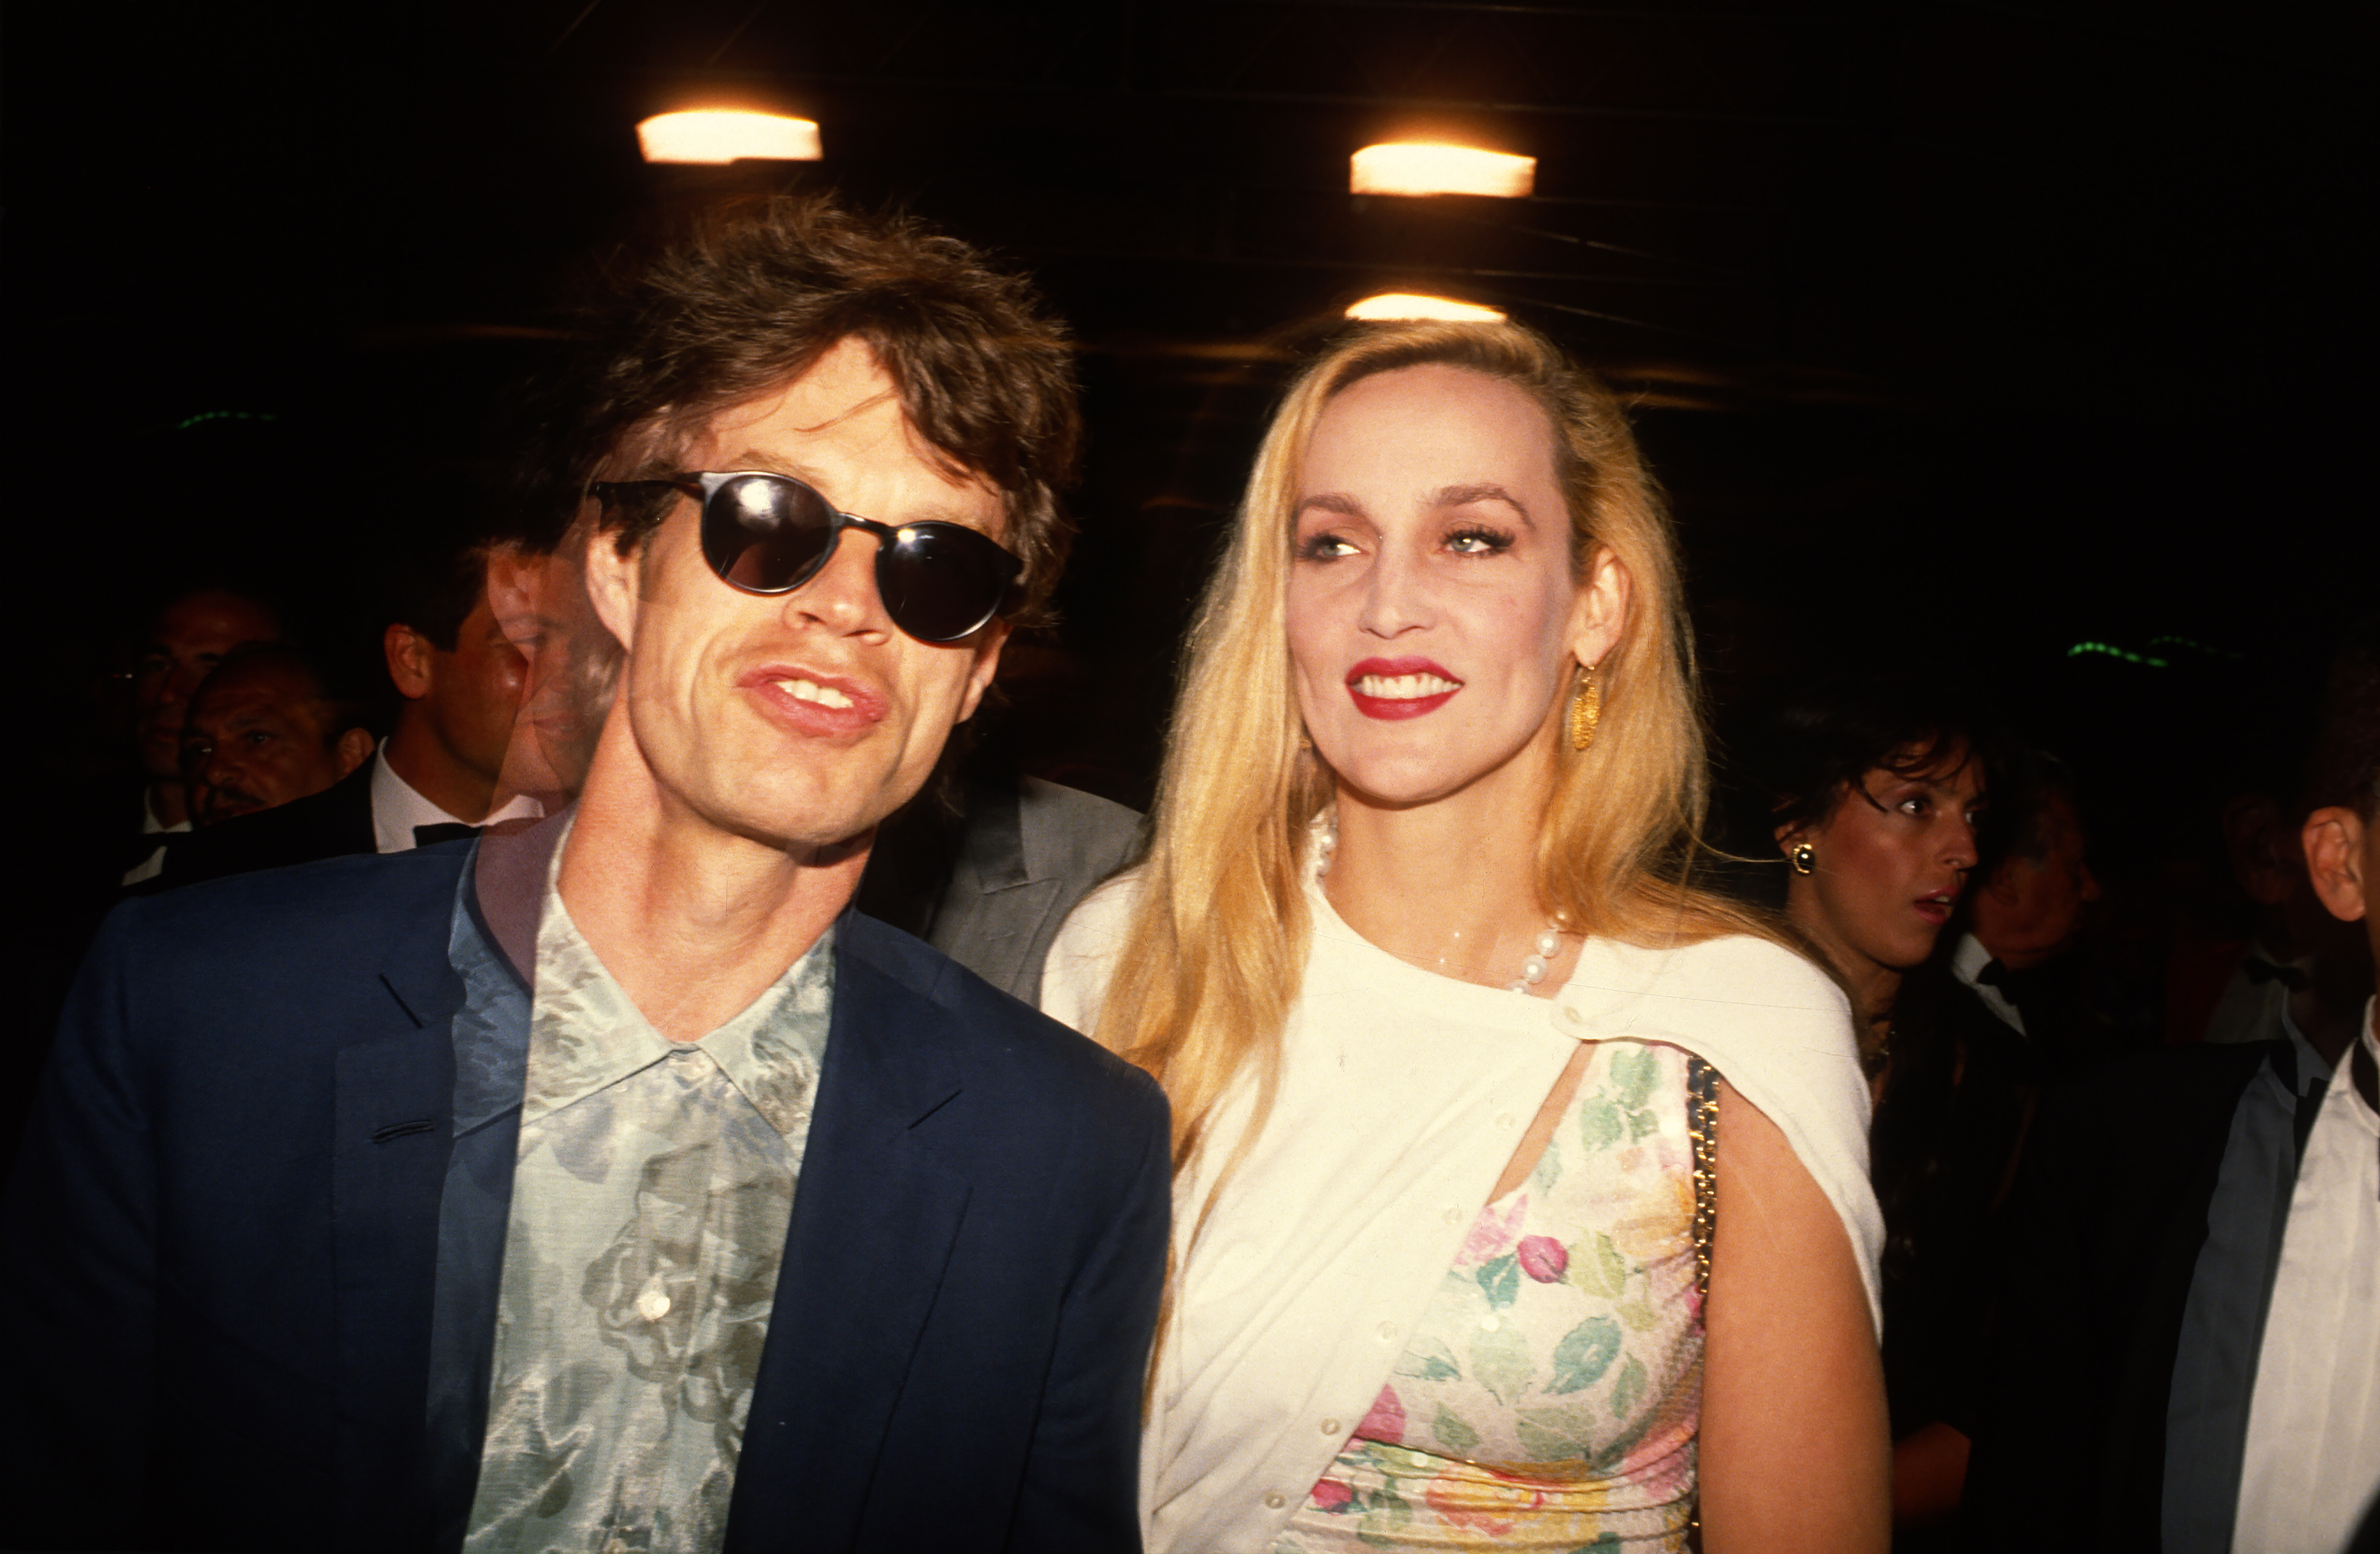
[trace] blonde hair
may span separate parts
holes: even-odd
[[[1541,905],[1565,931],[1645,945],[1682,944],[1743,931],[1785,942],[1766,916],[1691,884],[1709,786],[1687,622],[1669,520],[1616,398],[1539,335],[1513,324],[1415,324],[1371,326],[1328,350],[1293,383],[1262,443],[1232,540],[1204,595],[1191,632],[1135,908],[1098,1021],[1097,1038],[1160,1080],[1172,1102],[1177,1174],[1204,1142],[1220,1101],[1245,1072],[1257,1083],[1254,1111],[1221,1174],[1227,1178],[1264,1122],[1277,1084],[1279,1042],[1301,984],[1310,926],[1303,886],[1305,831],[1331,798],[1331,775],[1305,743],[1293,693],[1284,612],[1300,461],[1325,405],[1358,379],[1413,366],[1442,363],[1517,385],[1547,410],[1572,522],[1573,572],[1581,576],[1605,548],[1633,579],[1633,596],[1619,641],[1599,664],[1603,711],[1592,747],[1574,753],[1563,738],[1556,788],[1540,827],[1534,885]]]

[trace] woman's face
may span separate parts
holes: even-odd
[[[1427,802],[1478,785],[1549,784],[1554,756],[1548,724],[1559,717],[1576,662],[1593,662],[1617,635],[1625,603],[1625,574],[1601,555],[1585,589],[1573,581],[1570,518],[1556,477],[1552,427],[1534,399],[1506,382],[1462,368],[1429,364],[1365,377],[1330,399],[1318,420],[1299,470],[1286,618],[1299,707],[1315,747],[1343,785],[1369,801],[1393,807]]]
[[[1788,910],[1799,924],[1839,959],[1845,950],[1878,968],[1904,971],[1926,960],[1977,859],[1974,821],[1982,801],[1980,767],[1961,745],[1944,753],[1942,759],[1908,777],[1884,767],[1871,768],[1815,826],[1780,833],[1779,843],[1789,857],[1804,842],[1814,852],[1814,873],[1791,876]]]

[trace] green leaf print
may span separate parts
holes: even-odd
[[[1518,1260],[1514,1254],[1507,1254],[1479,1266],[1475,1277],[1492,1307],[1500,1309],[1512,1305],[1516,1296],[1519,1279]]]
[[[1637,1109],[1629,1115],[1629,1132],[1631,1143],[1639,1140],[1658,1130],[1658,1119],[1651,1109]]]
[[[1609,1291],[1616,1297],[1624,1290],[1631,1269],[1607,1233],[1597,1232],[1596,1240],[1596,1256]]]
[[[1610,1060],[1609,1072],[1611,1080],[1618,1087],[1617,1102],[1623,1109],[1633,1110],[1644,1107],[1658,1079],[1659,1060],[1648,1047],[1632,1046],[1616,1049]]]
[[[1617,1534],[1608,1532],[1599,1536],[1590,1544],[1579,1546],[1568,1554],[1624,1554],[1621,1541]]]
[[[1363,1543],[1378,1547],[1397,1547],[1404,1542],[1403,1532],[1413,1518],[1406,1501],[1391,1491],[1383,1488],[1372,1499],[1357,1526],[1356,1536]]]
[[[1472,1377],[1501,1401],[1512,1402],[1528,1383],[1533,1369],[1524,1337],[1510,1321],[1492,1315],[1486,1319],[1498,1325],[1477,1330],[1471,1343]]]
[[[1518,1411],[1515,1420],[1516,1435],[1529,1461],[1541,1463],[1576,1461],[1584,1457],[1592,1426],[1582,1411],[1574,1408],[1543,1408]]]
[[[1430,1426],[1434,1438],[1447,1452],[1458,1456],[1466,1454],[1478,1444],[1478,1434],[1442,1402]]]
[[[1559,1138],[1548,1138],[1542,1155],[1530,1178],[1530,1189],[1533,1196],[1541,1197],[1551,1190],[1559,1181],[1562,1170]]]
[[[1432,1381],[1459,1380],[1462,1374],[1451,1348],[1439,1339],[1423,1334],[1415,1338],[1398,1361],[1394,1368],[1395,1374]]]
[[[1582,1141],[1590,1153],[1602,1151],[1617,1144],[1622,1135],[1624,1126],[1621,1111],[1608,1097],[1597,1096],[1584,1103],[1580,1108],[1579,1131]]]
[[[1604,1375],[1621,1350],[1622,1340],[1620,1326],[1606,1316],[1597,1315],[1581,1322],[1560,1340],[1553,1351],[1553,1375],[1545,1390],[1551,1395],[1578,1391],[1594,1384]]]
[[[1642,1399],[1647,1384],[1647,1371],[1640,1358],[1632,1355],[1622,1367],[1612,1392],[1612,1409],[1615,1417],[1624,1418],[1629,1416]]]
[[[1649,1305],[1643,1299],[1617,1305],[1616,1309],[1622,1321],[1633,1330],[1639,1332],[1651,1332],[1657,1325],[1658,1317]]]

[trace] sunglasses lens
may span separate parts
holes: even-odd
[[[889,614],[909,634],[926,642],[951,642],[965,636],[991,618],[1006,588],[1022,569],[1019,560],[984,534],[957,525],[935,522],[910,525],[898,530],[893,543],[879,553],[878,585]]]
[[[753,593],[776,593],[796,588],[817,570],[832,544],[833,512],[824,499],[808,486],[789,479],[754,475],[726,481],[708,496],[702,509],[701,542],[705,557],[717,576],[733,585]]]

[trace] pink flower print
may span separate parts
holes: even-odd
[[[1509,1208],[1500,1217],[1492,1205],[1483,1209],[1474,1221],[1456,1260],[1457,1267],[1483,1263],[1501,1254],[1510,1244],[1526,1212],[1528,1200],[1525,1193],[1514,1195]]]
[[[1385,1386],[1354,1432],[1354,1437],[1391,1445],[1403,1444],[1406,1418],[1402,1402],[1392,1386]]]
[[[1569,1258],[1566,1248],[1552,1237],[1540,1234],[1523,1238],[1515,1250],[1520,1267],[1534,1280],[1542,1283],[1558,1282],[1564,1277]]]
[[[1346,1484],[1327,1477],[1318,1481],[1313,1487],[1309,1501],[1315,1508],[1327,1512],[1337,1512],[1347,1507],[1354,1498],[1353,1489]]]

